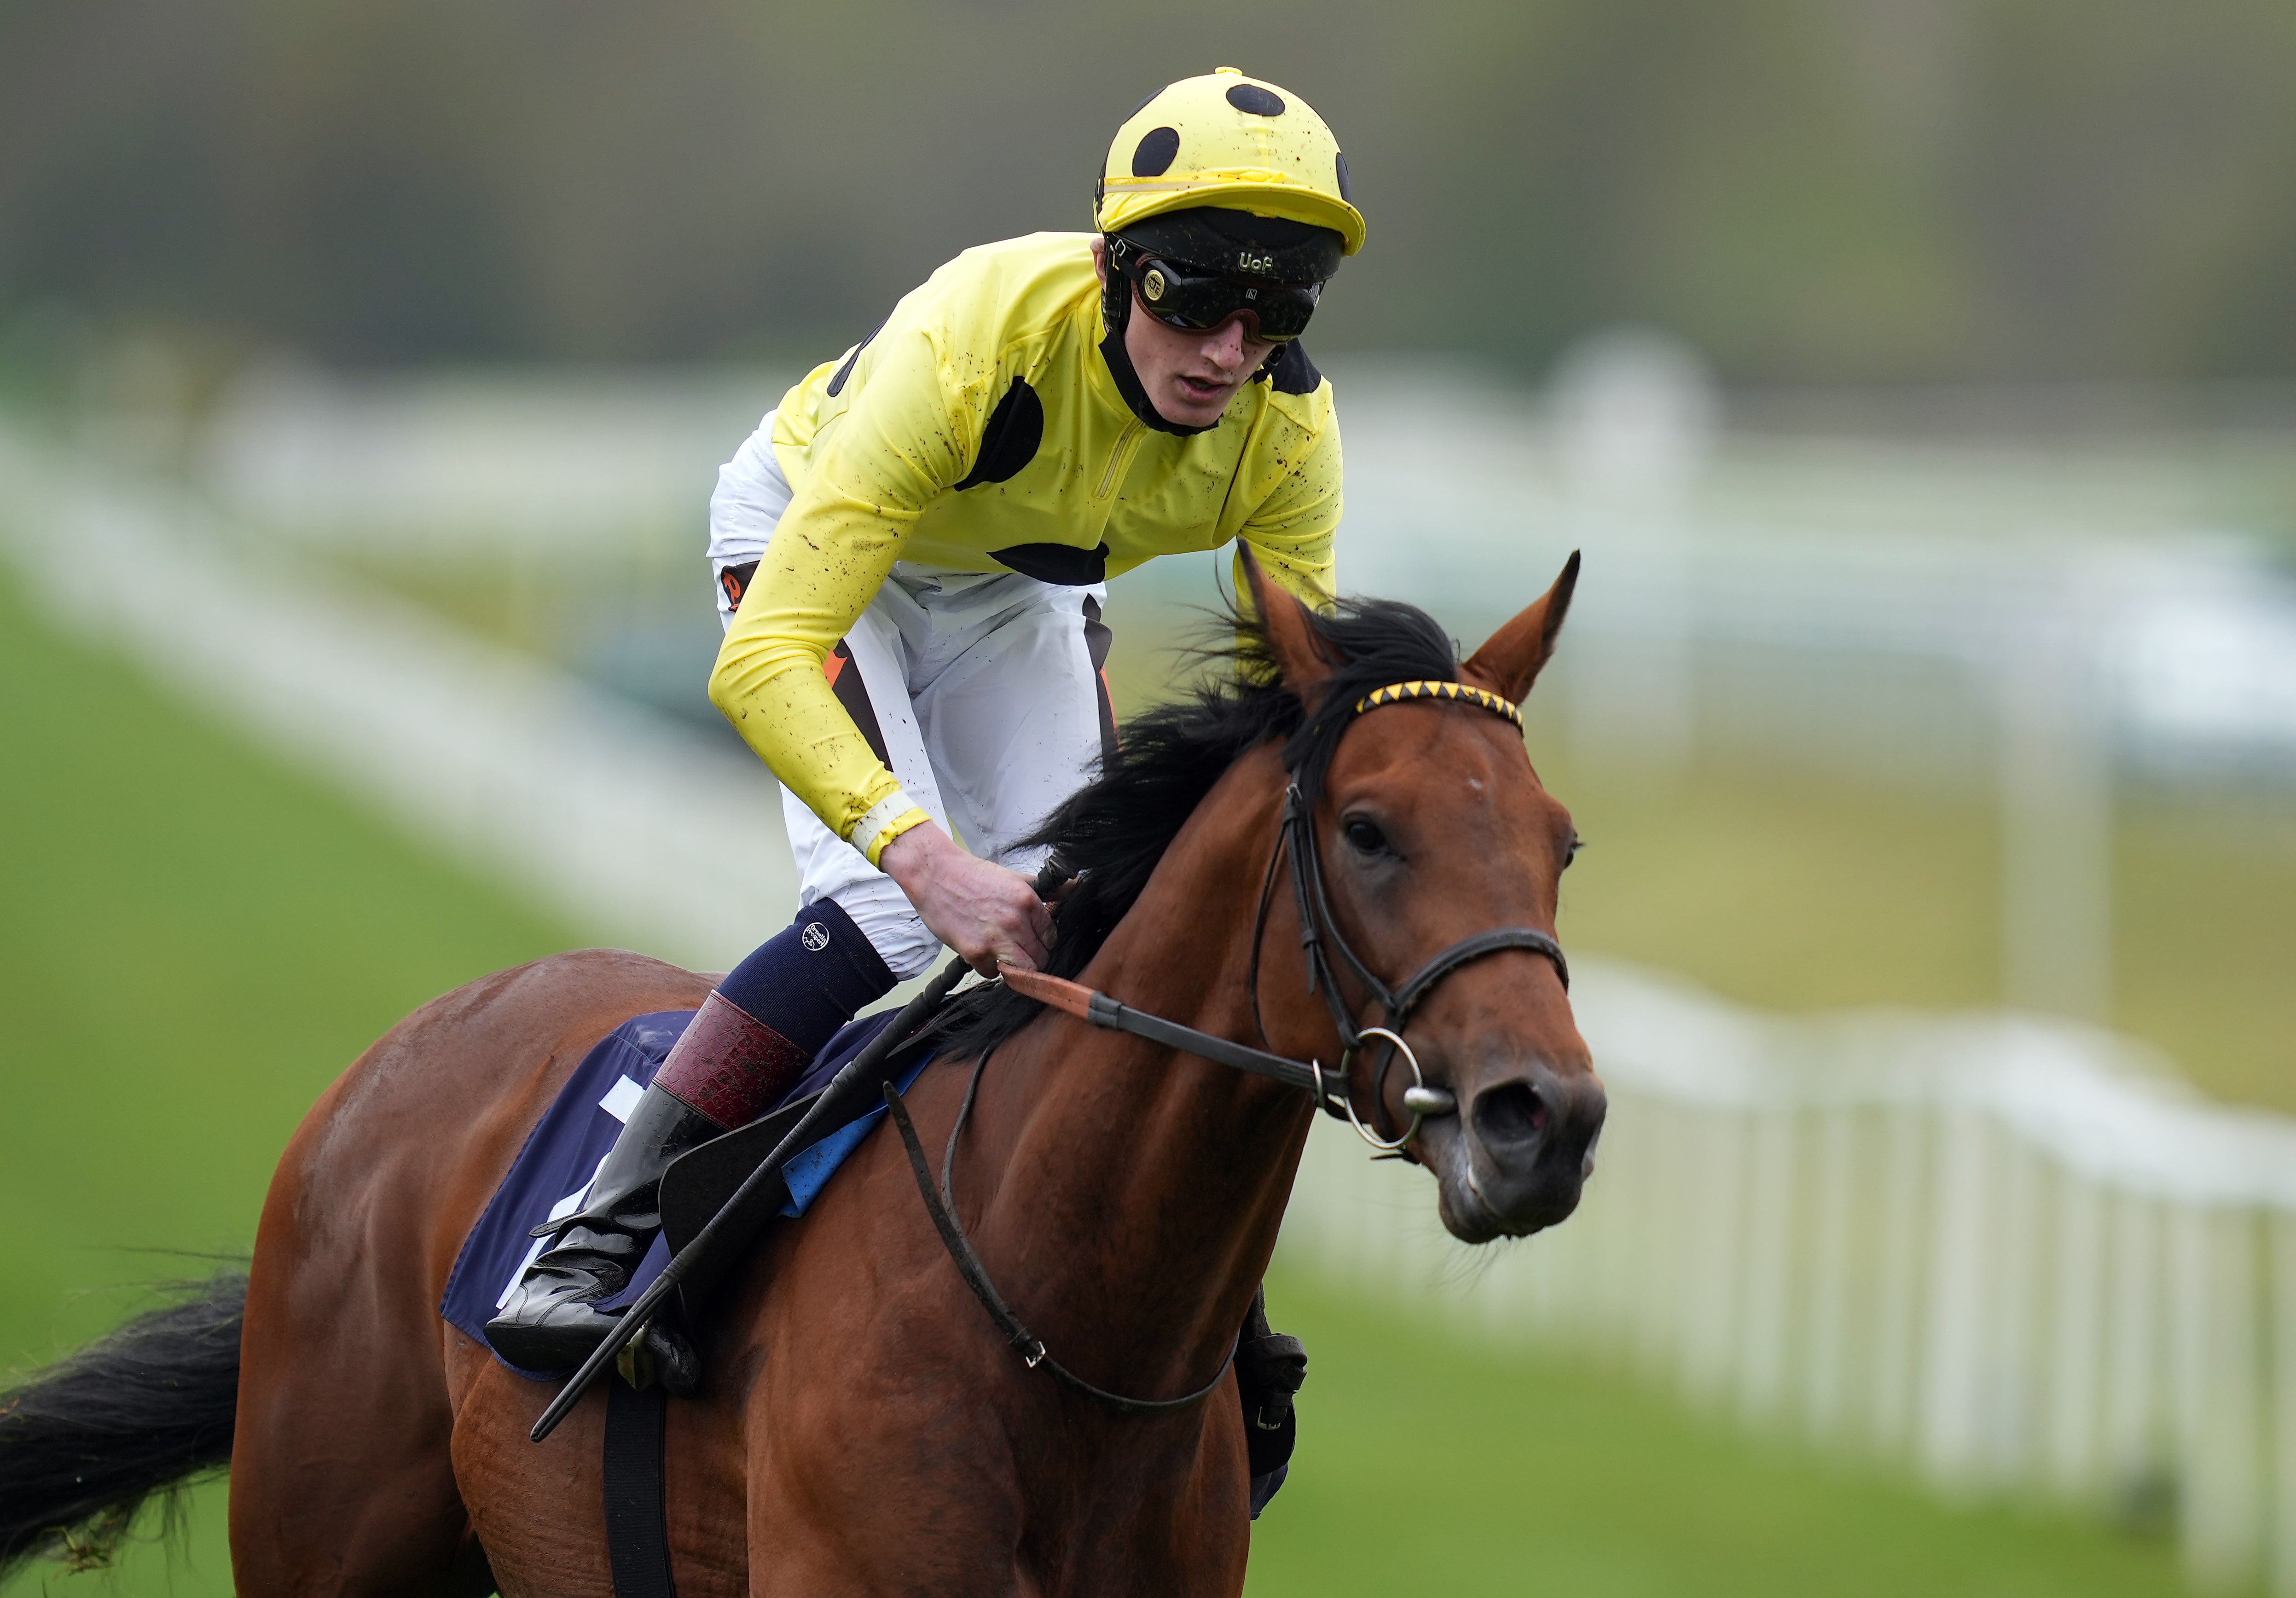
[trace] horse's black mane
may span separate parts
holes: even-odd
[[[1310,625],[1326,657],[1339,661],[1311,719],[1298,695],[1280,683],[1264,627],[1255,619],[1232,614],[1234,643],[1201,652],[1215,669],[1188,692],[1127,723],[1120,754],[1056,810],[1026,845],[1047,846],[1074,879],[1054,911],[1054,935],[1046,970],[1072,979],[1083,971],[1139,896],[1172,839],[1224,773],[1248,751],[1275,739],[1285,739],[1284,761],[1310,804],[1318,798],[1331,758],[1356,702],[1376,688],[1408,679],[1458,680],[1458,658],[1451,641],[1433,619],[1415,606],[1390,601],[1345,600],[1332,613],[1310,615]],[[964,995],[943,1047],[951,1057],[972,1057],[1000,1043],[1034,1018],[1042,1005],[996,984]]]

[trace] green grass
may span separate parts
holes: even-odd
[[[1679,1406],[1587,1364],[1447,1337],[1421,1318],[1376,1310],[1289,1274],[1269,1286],[1273,1320],[1308,1341],[1311,1376],[1300,1399],[1301,1438],[1292,1477],[1256,1528],[1249,1592],[1255,1598],[1332,1594],[1566,1594],[1570,1598],[2124,1598],[2181,1593],[2172,1546],[2027,1508],[1949,1509],[1898,1480],[1686,1416]]]

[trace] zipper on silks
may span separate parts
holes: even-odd
[[[1119,469],[1139,436],[1144,432],[1144,424],[1136,418],[1127,423],[1113,447],[1095,495],[1095,500],[1109,497],[1116,483]]]

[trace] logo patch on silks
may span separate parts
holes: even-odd
[[[719,572],[719,581],[732,609],[738,611],[749,585],[759,562],[755,560],[725,568]]]
[[[824,923],[816,922],[807,924],[801,932],[800,938],[803,947],[809,951],[817,953],[826,947],[831,938],[830,931]]]

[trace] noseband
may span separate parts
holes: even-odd
[[[1337,1099],[1324,1085],[1321,1064],[1313,1061],[1316,1102],[1326,1113],[1349,1121],[1363,1138],[1382,1152],[1398,1152],[1416,1135],[1424,1114],[1447,1113],[1456,1104],[1445,1092],[1427,1087],[1414,1053],[1401,1034],[1414,1011],[1443,979],[1466,964],[1508,948],[1529,949],[1551,962],[1567,991],[1570,979],[1567,960],[1556,938],[1537,929],[1518,926],[1492,929],[1461,939],[1437,953],[1393,989],[1360,956],[1341,930],[1329,901],[1312,813],[1293,773],[1259,901],[1249,979],[1256,1028],[1267,1039],[1259,1000],[1260,953],[1278,869],[1288,853],[1310,991],[1323,996],[1341,1045]],[[1365,1127],[1353,1107],[1350,1073],[1355,1057],[1371,1037],[1386,1042],[1389,1050],[1373,1083],[1373,1118],[1384,1127],[1383,1084],[1396,1054],[1400,1053],[1413,1075],[1404,1099],[1413,1119],[1401,1135],[1389,1140]],[[1496,693],[1452,681],[1418,680],[1382,687],[1355,703],[1350,719],[1381,706],[1424,699],[1471,704],[1521,728],[1520,708]],[[1342,993],[1328,952],[1334,949],[1383,1012],[1381,1025],[1362,1027]]]

